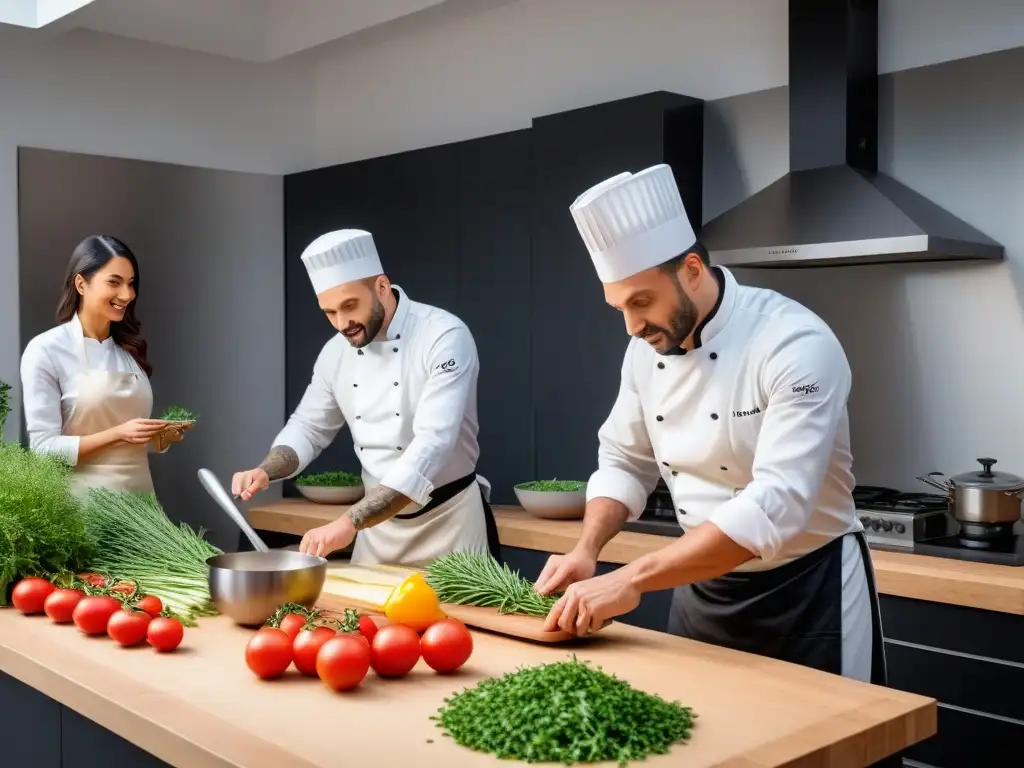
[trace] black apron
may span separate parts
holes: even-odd
[[[431,498],[427,505],[413,513],[396,515],[397,518],[407,520],[416,518],[426,514],[468,488],[471,484],[476,483],[480,494],[485,517],[486,534],[489,554],[501,565],[502,562],[499,537],[495,519],[491,508],[476,480],[476,471],[437,488],[431,493]]]
[[[802,665],[838,675],[842,674],[842,536],[801,558],[771,570],[731,573],[721,577],[677,588],[674,592],[668,628],[670,634]],[[864,535],[857,532],[856,536],[865,570],[871,605],[872,634],[871,684],[886,686],[887,678],[879,605],[871,558]],[[901,757],[895,755],[874,765],[878,768],[902,766]]]

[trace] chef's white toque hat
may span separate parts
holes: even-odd
[[[353,228],[329,232],[320,236],[307,246],[301,257],[313,286],[314,292],[318,294],[342,284],[381,274],[383,270],[371,233]]]
[[[685,210],[671,168],[665,164],[658,164],[635,174],[621,173],[596,185],[580,195],[569,208],[602,283],[610,283],[620,281],[663,263],[683,253],[695,243],[696,237]]]

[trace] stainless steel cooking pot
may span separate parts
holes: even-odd
[[[1024,493],[1024,479],[1010,473],[993,471],[992,466],[997,463],[994,458],[980,458],[976,460],[983,466],[981,470],[960,474],[948,479],[942,473],[934,472],[918,479],[949,493],[952,515],[959,523],[971,526],[1011,526],[1021,518],[1021,500]]]

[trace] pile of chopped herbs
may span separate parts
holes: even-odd
[[[536,592],[533,583],[519,575],[506,564],[500,564],[490,555],[463,551],[448,554],[434,560],[425,568],[425,579],[443,603],[488,607],[496,607],[500,613],[517,614],[545,617],[557,601],[557,596],[543,596]]]
[[[6,419],[11,410],[10,403],[10,385],[0,379],[0,438],[1,440]]]
[[[31,452],[14,442],[0,442],[0,605],[6,605],[9,587],[20,578],[35,575],[47,577],[51,574],[79,568],[87,563],[92,553],[92,546],[84,524],[80,502],[71,492],[71,469],[63,459],[55,455]]]
[[[167,517],[153,493],[118,492],[103,488],[94,488],[89,490],[89,500],[85,508],[85,528],[96,545],[96,554],[90,564],[93,569],[135,582],[143,592],[157,596],[185,624],[194,626],[196,618],[216,614],[209,592],[207,558],[222,552],[204,539],[204,530],[195,531],[184,523],[176,525]]]
[[[296,478],[295,483],[300,486],[325,487],[353,487],[362,485],[362,478],[357,474],[344,471],[327,471],[325,472],[303,474]]]
[[[628,683],[574,658],[568,661],[518,669],[501,677],[487,679],[446,699],[434,720],[457,744],[501,758],[532,762],[582,763],[616,761],[622,766],[654,754],[667,754],[672,746],[689,740],[696,716],[690,708],[632,688]]]
[[[538,480],[519,484],[515,487],[519,490],[538,492],[578,492],[585,489],[586,483],[582,481],[568,480]]]
[[[180,406],[169,406],[159,418],[160,420],[172,422],[191,422],[197,420],[197,415],[190,410]]]

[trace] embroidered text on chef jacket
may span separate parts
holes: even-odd
[[[338,333],[322,349],[315,363],[311,381],[290,419],[272,444],[291,446],[299,458],[298,474],[324,450],[347,422],[366,478],[402,493],[415,504],[402,510],[405,514],[427,504],[434,489],[474,472],[479,455],[477,403],[478,355],[472,334],[461,320],[445,310],[412,301],[398,285],[392,286],[399,301],[385,338],[356,350]]]
[[[808,309],[773,291],[738,285],[729,270],[715,266],[722,288],[719,304],[695,333],[696,348],[681,355],[660,355],[643,340],[632,338],[625,354],[619,392],[610,415],[599,431],[599,468],[588,481],[587,497],[609,497],[626,505],[633,520],[640,515],[660,475],[666,482],[677,509],[677,518],[685,531],[709,519],[733,540],[752,551],[756,558],[737,570],[753,570],[777,566],[804,555],[838,536],[863,529],[856,516],[851,494],[854,485],[847,408],[852,376],[844,351],[827,325]]]

